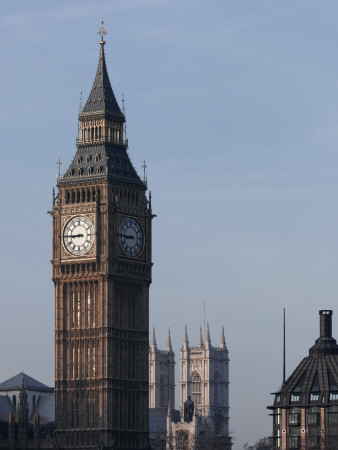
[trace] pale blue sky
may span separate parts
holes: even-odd
[[[153,229],[154,266],[149,320],[155,325],[158,345],[164,348],[168,325],[170,329],[178,363],[185,322],[191,344],[197,344],[199,327],[203,320],[203,299],[214,345],[218,345],[223,323],[230,354],[231,429],[235,438],[235,450],[272,432],[272,424],[265,408],[273,400],[269,393],[280,387],[282,375],[282,307],[287,308],[287,374],[291,373],[318,336],[318,309],[334,308],[333,331],[338,339],[337,269],[338,265],[338,186],[337,169],[338,113],[337,2],[333,0],[208,0],[34,1],[1,1],[1,108],[0,112],[1,150],[1,278],[0,381],[22,370],[45,383],[53,385],[54,350],[53,343],[54,311],[53,286],[51,280],[51,217],[45,213],[50,209],[58,156],[62,158],[64,171],[74,155],[80,91],[86,100],[95,75],[99,50],[97,33],[103,16],[107,33],[106,57],[110,78],[117,98],[125,95],[130,156],[139,172],[145,158],[156,217]]]

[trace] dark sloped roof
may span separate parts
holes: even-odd
[[[1,383],[0,384],[0,391],[4,391],[21,390],[23,386],[27,390],[33,390],[50,392],[54,390],[53,389],[22,372]]]
[[[68,184],[71,182],[82,182],[87,179],[100,181],[104,180],[111,181],[117,184],[127,185],[145,190],[146,186],[141,180],[129,158],[129,156],[125,148],[107,144],[99,144],[79,147],[69,168],[63,178],[59,180],[59,185]]]
[[[124,117],[116,100],[109,78],[105,60],[104,48],[104,44],[101,44],[99,60],[96,76],[89,96],[80,116],[85,116],[94,113],[106,113],[111,114],[123,121],[124,121]]]
[[[140,178],[131,162],[127,151],[128,145],[128,141],[114,142],[108,141],[106,137],[95,140],[82,142],[81,140],[77,142],[77,151],[72,162],[64,176],[58,180],[58,185],[80,184],[87,181],[94,182],[108,181],[120,185],[125,185],[142,190],[148,189],[145,184]],[[94,83],[90,94],[86,104],[79,116],[81,121],[98,115],[105,117],[113,116],[113,120],[121,123],[125,123],[125,118],[121,111],[117,102],[110,83],[105,60],[104,47],[104,41],[100,41],[100,58]]]
[[[320,325],[321,335],[316,341],[315,345],[310,348],[308,357],[304,358],[298,366],[276,394],[274,406],[269,408],[277,407],[300,406],[338,405],[338,400],[330,399],[330,393],[338,392],[338,346],[335,339],[331,335],[331,319],[332,311],[320,311]],[[291,396],[296,396],[292,401]]]

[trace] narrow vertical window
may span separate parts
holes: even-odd
[[[87,304],[87,324],[89,328],[91,324],[91,303],[90,292],[90,288],[88,289]]]
[[[95,327],[95,310],[96,306],[95,304],[96,298],[95,294],[96,290],[95,288],[95,284],[94,283],[92,294],[93,294],[92,297],[92,326]]]
[[[163,407],[165,406],[165,389],[164,380],[162,376],[160,379],[160,406]]]
[[[72,345],[72,378],[75,378],[75,351],[74,342]]]
[[[80,378],[81,374],[80,367],[80,348],[78,343],[77,350],[77,378]]]
[[[95,363],[96,365],[95,358],[95,346],[93,346],[92,351],[92,362],[93,360],[92,365],[92,376],[95,377]]]
[[[73,290],[72,295],[72,328],[76,327],[75,326],[75,293]]]
[[[219,404],[219,375],[220,374],[216,373],[214,379],[214,402],[215,404]]]
[[[77,327],[80,328],[80,309],[81,305],[80,300],[80,292],[78,292],[77,301]]]
[[[195,373],[192,378],[193,398],[195,405],[201,404],[201,399],[202,395],[201,388],[201,378],[198,373]]]
[[[90,377],[90,349],[89,345],[90,345],[88,341],[87,354],[87,377]]]

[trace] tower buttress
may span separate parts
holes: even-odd
[[[173,406],[175,403],[175,356],[171,344],[170,332],[168,329],[168,338],[166,348],[166,350],[161,350],[157,348],[155,335],[155,331],[153,328],[152,342],[149,351],[149,408],[168,408],[169,401]]]

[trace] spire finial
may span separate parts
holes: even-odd
[[[203,346],[203,341],[202,332],[202,328],[200,325],[200,330],[199,339],[197,347],[200,348],[204,347]]]
[[[187,348],[189,345],[187,330],[187,326],[185,323],[185,328],[183,342],[182,346],[183,348]]]
[[[167,352],[171,352],[172,350],[171,337],[170,332],[170,328],[168,328],[168,335],[166,349]]]
[[[99,31],[98,32],[99,35],[101,35],[101,41],[99,41],[99,44],[103,46],[106,42],[103,40],[103,36],[107,34],[107,33],[103,27],[104,22],[102,17],[101,22],[101,27]]]
[[[147,185],[147,180],[146,171],[147,167],[145,159],[142,166],[144,174],[144,178],[143,179],[145,184]]]
[[[221,349],[225,349],[226,347],[224,332],[224,326],[222,326],[222,331],[221,336],[220,347]]]
[[[205,346],[206,348],[210,348],[211,346],[211,342],[209,330],[209,323],[207,322],[206,334],[205,341]]]
[[[152,339],[151,346],[156,349],[157,345],[156,343],[155,330],[154,325],[153,328]]]
[[[62,162],[60,156],[57,162],[58,168],[58,172],[57,179],[61,178],[61,168]]]

